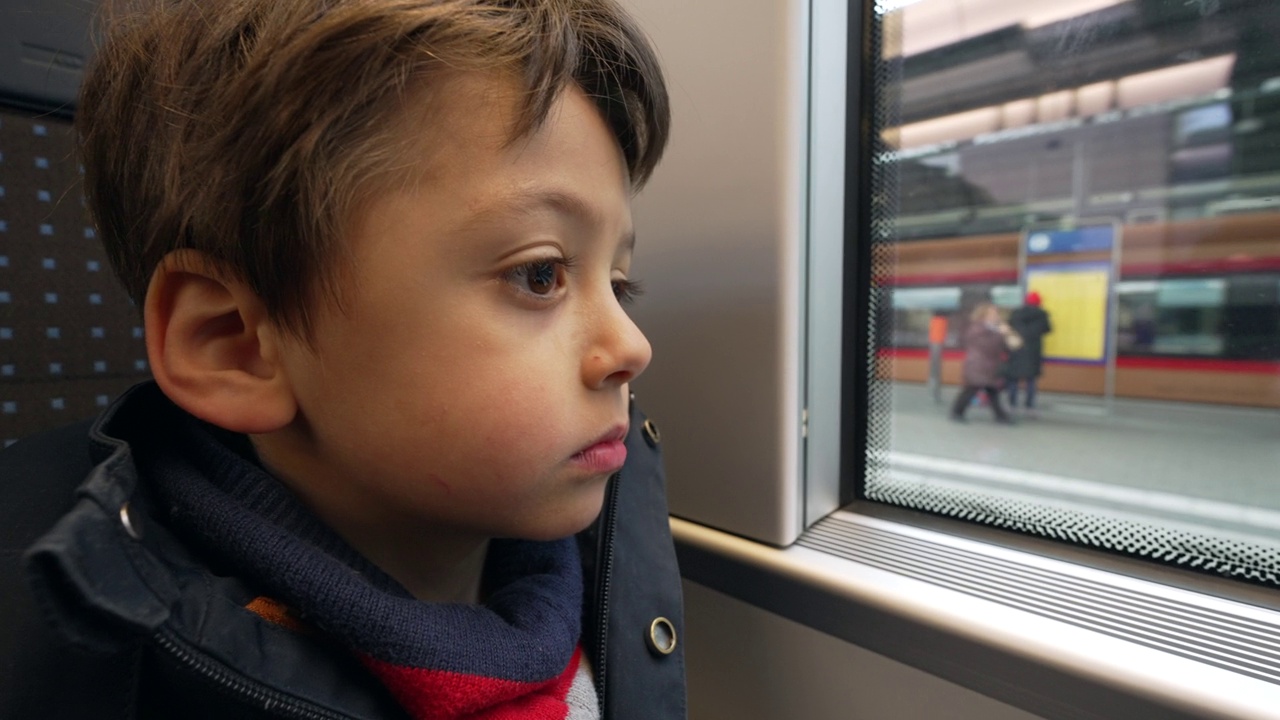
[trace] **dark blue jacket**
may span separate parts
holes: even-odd
[[[229,568],[208,568],[147,510],[150,497],[139,482],[130,444],[118,438],[146,431],[147,403],[168,402],[148,383],[129,392],[98,419],[24,440],[0,455],[0,718],[84,719],[167,718],[357,718],[364,720],[406,717],[384,688],[345,650],[318,636],[291,632],[243,609],[254,594]],[[587,584],[583,644],[590,656],[606,719],[686,717],[680,582],[667,521],[664,479],[656,433],[645,432],[645,418],[632,406],[627,465],[610,481],[601,517],[578,537]],[[678,634],[674,653],[655,652],[649,637],[654,619],[668,618]],[[42,591],[31,592],[33,577]]]

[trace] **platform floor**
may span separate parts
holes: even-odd
[[[1214,527],[1280,541],[1280,411],[1122,399],[1106,403],[1099,398],[1041,393],[1036,418],[1016,414],[1016,426],[996,424],[989,407],[971,407],[963,424],[948,419],[949,406],[959,388],[943,388],[943,404],[936,404],[921,384],[890,384],[893,410],[886,457],[894,468],[1017,492]]]

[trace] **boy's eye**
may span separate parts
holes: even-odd
[[[643,294],[643,289],[639,281],[626,279],[620,279],[611,281],[612,289],[615,296],[621,303],[626,304],[633,302],[639,296]]]
[[[526,284],[529,290],[538,295],[546,295],[555,290],[558,272],[558,268],[551,261],[533,263],[528,266],[525,276]]]
[[[541,299],[549,299],[566,285],[568,268],[572,261],[567,258],[546,258],[531,261],[515,267],[507,271],[505,279],[520,292]]]

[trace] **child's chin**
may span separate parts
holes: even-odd
[[[585,502],[575,507],[566,509],[564,513],[549,521],[536,527],[527,528],[522,534],[522,539],[537,541],[552,541],[575,535],[591,526],[599,517],[603,504],[603,492],[599,497],[591,501]]]

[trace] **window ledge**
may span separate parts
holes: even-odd
[[[778,549],[676,518],[671,521],[684,577],[770,611],[1047,718],[1150,717],[1276,718],[1280,701],[1280,612],[897,522],[841,511],[815,524],[791,547]]]

